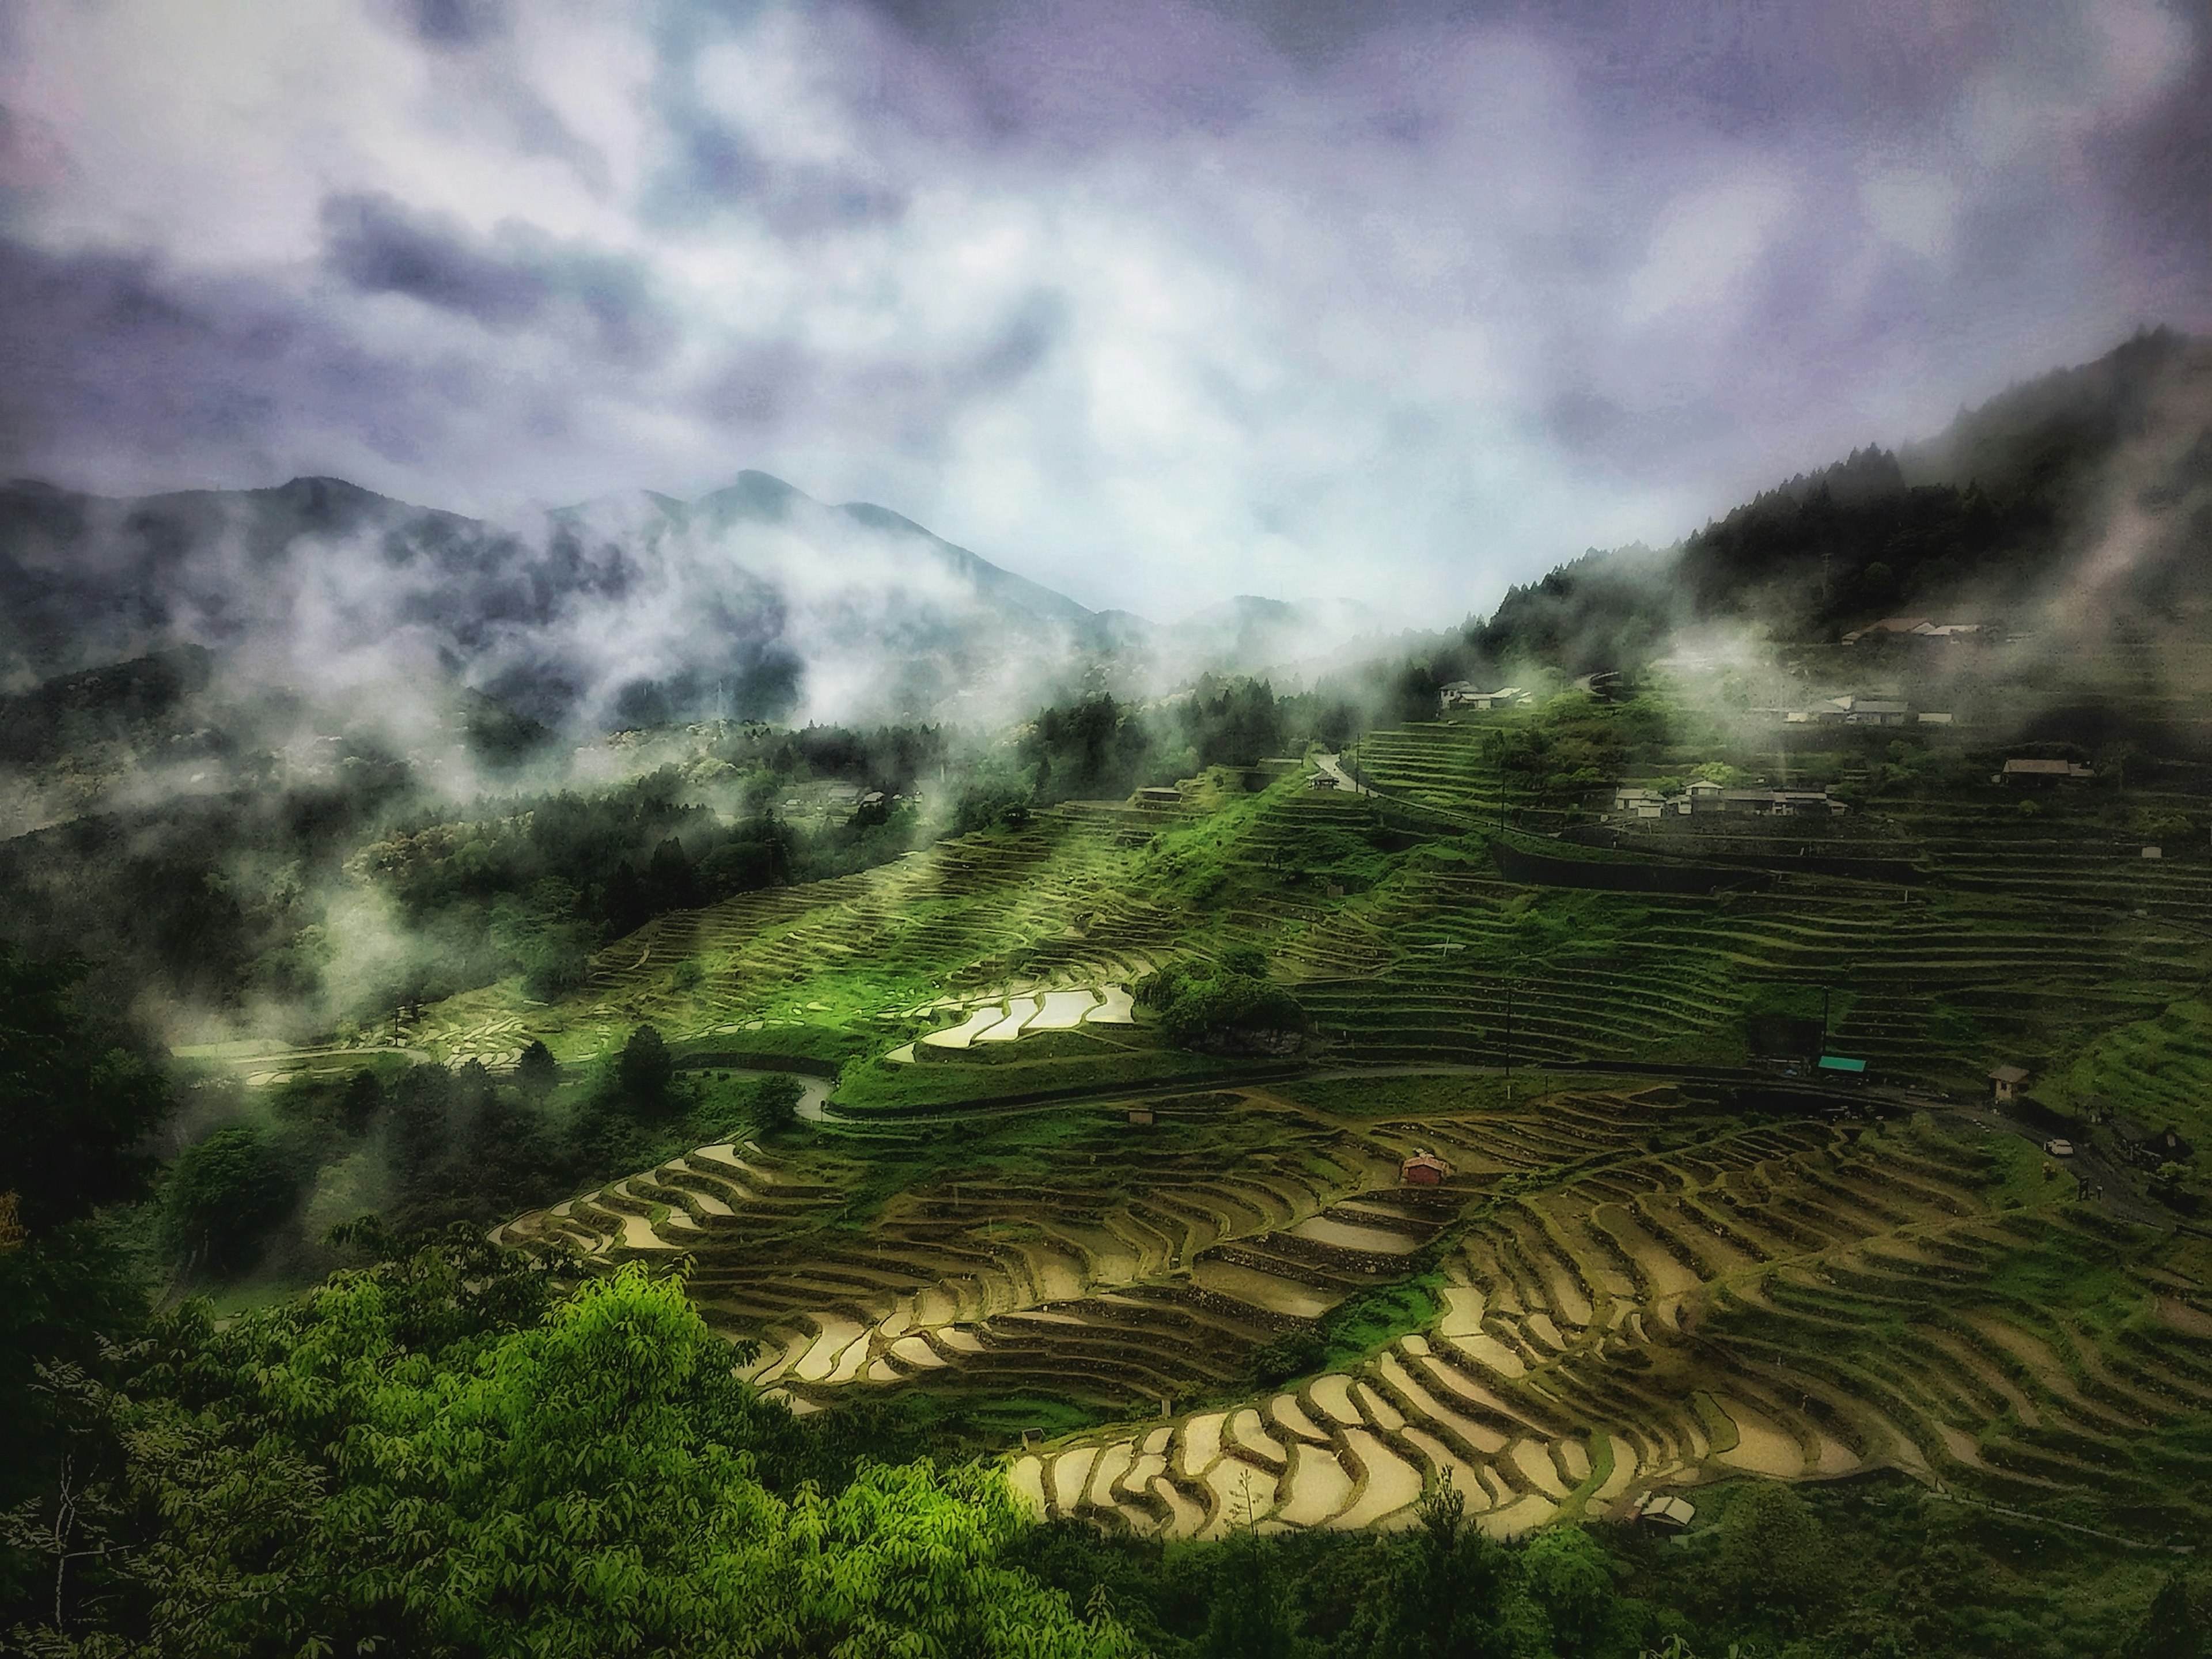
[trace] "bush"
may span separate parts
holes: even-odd
[[[1252,1362],[1255,1375],[1261,1383],[1272,1386],[1319,1370],[1327,1358],[1327,1344],[1319,1333],[1310,1330],[1295,1330],[1279,1336],[1255,1351]]]

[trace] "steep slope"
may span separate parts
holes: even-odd
[[[2075,633],[2212,600],[2212,573],[2201,551],[2212,531],[2212,343],[2160,330],[2138,336],[2096,362],[2028,381],[1959,418],[1940,436],[1896,453],[1872,447],[1765,493],[1660,554],[1638,547],[1589,554],[1510,592],[1468,635],[1477,678],[1511,660],[1550,660],[1575,675],[1657,655],[1678,630],[1706,624],[1759,624],[1780,639],[1831,640],[1887,615],[1928,612]]]

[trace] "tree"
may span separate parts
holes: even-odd
[[[1210,1659],[1288,1659],[1297,1652],[1297,1628],[1280,1563],[1272,1540],[1256,1534],[1248,1527],[1238,1527],[1222,1541],[1211,1588],[1212,1599],[1200,1650]]]
[[[466,1293],[467,1264],[433,1259],[413,1284],[385,1270],[338,1275],[302,1303],[244,1316],[219,1331],[199,1308],[174,1317],[138,1378],[110,1402],[146,1531],[129,1559],[136,1592],[100,1651],[154,1659],[229,1659],[308,1652],[761,1656],[908,1653],[1056,1659],[1134,1659],[1134,1644],[1111,1621],[1079,1620],[1063,1596],[1000,1561],[1021,1519],[1002,1476],[987,1468],[866,1465],[840,1491],[801,1486],[787,1498],[763,1483],[753,1454],[794,1431],[788,1416],[731,1374],[730,1356],[674,1282],[626,1268],[557,1301],[543,1321],[477,1321],[454,1332],[410,1327],[410,1312]]]
[[[516,1065],[514,1074],[515,1081],[525,1095],[534,1101],[544,1102],[559,1084],[559,1066],[550,1049],[542,1040],[533,1039],[522,1051]]]
[[[2119,1650],[2121,1659],[2212,1659],[2212,1576],[2175,1573],[2167,1576],[2143,1618]]]
[[[365,1068],[353,1073],[340,1091],[338,1104],[338,1121],[346,1134],[357,1137],[367,1133],[385,1107],[385,1091],[374,1071]]]
[[[755,1118],[762,1132],[782,1131],[792,1127],[797,1121],[797,1108],[805,1093],[799,1079],[783,1073],[763,1079],[754,1093]]]
[[[621,1090],[635,1104],[658,1110],[665,1103],[674,1073],[674,1062],[659,1032],[651,1024],[638,1026],[626,1043],[617,1060],[617,1074]]]
[[[173,1108],[166,1082],[124,1033],[90,1016],[82,1002],[85,969],[76,963],[33,963],[0,945],[0,1191],[17,1194],[19,1224],[33,1237],[110,1205],[134,1200],[146,1193],[157,1166],[145,1144]]]
[[[169,1178],[165,1204],[164,1236],[172,1254],[188,1267],[220,1274],[240,1273],[254,1265],[267,1232],[289,1211],[296,1194],[266,1133],[253,1126],[239,1125],[218,1130],[185,1150]]]
[[[1571,1524],[1549,1527],[1528,1542],[1521,1553],[1521,1566],[1532,1599],[1546,1615],[1553,1650],[1563,1659],[1577,1659],[1617,1651],[1628,1633],[1623,1608],[1605,1553],[1586,1531]]]
[[[1512,1553],[1465,1521],[1464,1496],[1448,1482],[1425,1496],[1419,1507],[1420,1526],[1396,1546],[1395,1558],[1382,1589],[1371,1652],[1376,1659],[1512,1659],[1521,1647],[1516,1629],[1525,1604]]]
[[[445,1160],[453,1142],[455,1089],[453,1074],[441,1065],[417,1064],[400,1078],[392,1092],[391,1109],[393,1162],[404,1182],[419,1185]]]
[[[1793,1488],[1781,1482],[1760,1481],[1736,1496],[1721,1522],[1718,1571],[1744,1607],[1808,1609],[1829,1598],[1834,1589],[1834,1577],[1820,1523]]]

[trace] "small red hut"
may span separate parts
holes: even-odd
[[[1401,1185],[1439,1186],[1453,1173],[1448,1163],[1429,1152],[1420,1151],[1401,1161]]]

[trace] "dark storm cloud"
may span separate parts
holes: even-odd
[[[325,203],[321,213],[327,258],[333,270],[363,293],[398,293],[495,325],[514,326],[541,312],[550,293],[544,275],[511,258],[496,258],[466,246],[462,235],[448,225],[411,213],[388,195],[357,194],[333,198]]]
[[[176,466],[172,483],[196,483],[227,473],[226,460],[268,471],[306,459],[288,450],[284,434],[296,428],[348,429],[357,436],[357,448],[400,464],[418,460],[438,439],[437,423],[424,418],[426,400],[410,373],[370,353],[318,316],[250,282],[182,281],[152,256],[91,253],[55,256],[0,240],[0,453],[15,471],[33,468],[66,473],[114,457]]]
[[[504,33],[507,24],[507,8],[500,0],[405,0],[404,14],[416,35],[427,44],[439,48],[469,47]]]
[[[143,489],[188,464],[195,478],[249,483],[281,462],[462,507],[647,486],[698,493],[751,464],[791,473],[821,495],[876,497],[1091,602],[1178,611],[1234,591],[1334,592],[1348,571],[1409,614],[1468,605],[1591,541],[1667,538],[1755,488],[1872,440],[1904,441],[2021,375],[2096,353],[2143,323],[2212,327],[2212,88],[2203,8],[2160,0],[1871,0],[1862,5],[1756,6],[1721,0],[884,0],[626,9],[520,7],[481,0],[342,0],[310,17],[280,5],[218,42],[159,0],[34,3],[2,11],[0,156],[3,469]]]
[[[413,214],[388,195],[357,194],[331,198],[320,209],[325,259],[331,269],[362,293],[398,294],[502,330],[537,321],[557,299],[570,300],[589,325],[602,354],[624,359],[648,358],[670,343],[669,322],[652,295],[647,275],[638,262],[582,249],[557,247],[543,236],[510,229],[496,243],[480,246],[451,222],[437,216]]]

